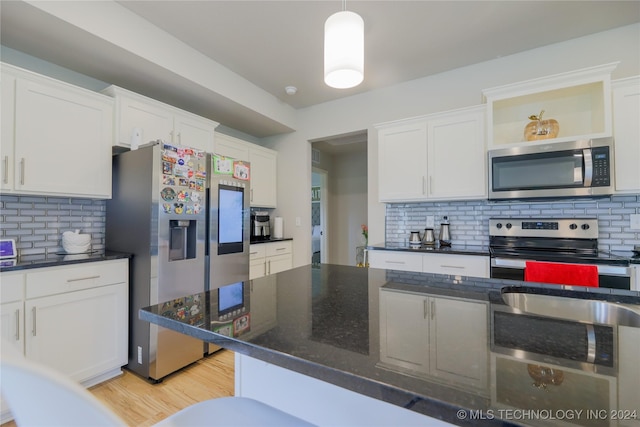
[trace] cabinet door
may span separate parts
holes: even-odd
[[[251,166],[251,186],[250,203],[252,207],[262,207],[275,208],[277,204],[276,202],[277,198],[276,190],[277,184],[277,161],[276,152],[258,147],[249,147],[249,159]]]
[[[215,146],[214,153],[224,156],[240,160],[249,161],[249,148],[247,143],[239,139],[222,134],[216,132],[215,141]]]
[[[369,266],[372,268],[377,268],[417,272],[423,272],[423,254],[411,253],[404,251],[396,251],[368,250],[368,256]]]
[[[14,175],[14,140],[15,98],[15,87],[16,81],[15,77],[9,74],[2,73],[1,80],[0,118],[2,125],[0,128],[0,153],[1,157],[0,170],[0,190],[5,191],[9,191],[13,189]]]
[[[488,335],[487,304],[457,299],[430,297],[430,327],[431,335],[430,358],[430,375],[465,386],[480,390],[485,390],[487,386],[488,368],[488,355],[486,351],[480,352],[476,349],[487,349]]]
[[[266,244],[255,244],[250,246],[249,258],[250,260],[250,269],[249,278],[253,279],[265,276],[267,274],[266,267]]]
[[[380,129],[378,133],[378,181],[379,201],[383,202],[394,201],[413,201],[426,199],[427,137],[427,128],[426,119],[414,122],[391,125]]]
[[[23,301],[18,301],[14,302],[0,304],[0,335],[5,342],[7,342],[15,346],[16,350],[22,354],[24,351],[24,333],[23,329],[24,321],[23,309],[24,303]]]
[[[486,151],[484,131],[484,106],[474,109],[457,112],[440,117],[430,118],[428,122],[428,165],[427,192],[430,199],[454,199],[487,198],[486,162]]]
[[[94,196],[100,198],[111,198],[111,152],[113,120],[112,114],[113,108],[112,100],[106,97],[99,99],[67,86],[18,79],[16,89],[16,100],[15,159],[17,170],[15,189],[20,192],[85,196]]]
[[[423,263],[423,272],[429,273],[468,276],[485,278],[489,278],[490,272],[490,261],[488,256],[465,255],[449,254],[424,254]]]
[[[426,374],[429,372],[429,338],[428,297],[424,296],[393,291],[380,290],[380,359],[382,363]]]
[[[292,254],[284,254],[282,255],[274,256],[266,258],[267,266],[267,274],[274,274],[283,271],[288,270],[292,268]]]
[[[26,332],[26,355],[29,359],[43,363],[78,381],[86,380],[127,363],[127,332],[128,328],[127,297],[127,285],[123,283],[91,289],[27,300],[25,304]]]
[[[208,152],[213,152],[215,131],[216,125],[208,120],[185,115],[176,115],[174,122],[174,130],[176,134],[175,143]]]
[[[147,103],[122,96],[118,98],[119,100],[119,109],[118,113],[119,117],[118,144],[125,147],[130,147],[133,134],[136,132],[140,132],[139,143],[143,144],[160,139],[170,144],[174,144],[174,132],[173,113],[170,109],[151,103]]]
[[[640,192],[640,125],[638,121],[640,114],[640,76],[615,83],[613,94],[613,123],[615,143],[615,187],[617,192]]]

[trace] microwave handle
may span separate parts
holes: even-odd
[[[591,149],[583,149],[584,169],[584,187],[591,187],[593,175],[593,167],[592,154]]]

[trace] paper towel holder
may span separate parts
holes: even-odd
[[[275,217],[274,220],[273,234],[273,238],[280,239],[284,237],[283,228],[283,218],[281,217]]]

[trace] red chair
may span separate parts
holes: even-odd
[[[584,286],[589,287],[599,287],[598,269],[596,265],[556,263],[548,262],[526,261],[524,280],[531,282],[537,282],[554,284]]]

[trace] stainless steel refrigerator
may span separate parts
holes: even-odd
[[[207,290],[216,291],[226,285],[235,284],[241,294],[246,293],[249,280],[250,206],[249,202],[250,184],[250,164],[244,161],[216,155],[212,155],[209,164],[208,212],[208,234],[206,279]],[[208,354],[220,348],[214,345],[210,345],[205,347]]]
[[[157,380],[203,357],[203,342],[138,319],[139,308],[165,302],[169,310],[181,316],[191,316],[194,323],[203,321],[200,298],[184,300],[183,296],[205,291],[206,260],[207,222],[208,155],[202,151],[160,143],[115,155],[113,161],[113,195],[106,205],[106,249],[132,253],[130,274],[129,353],[129,369],[146,378]]]

